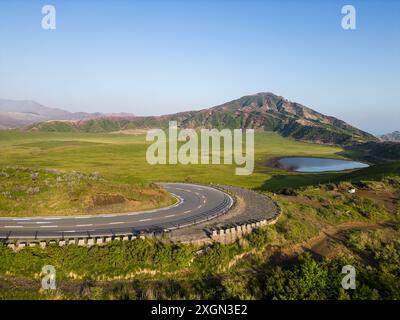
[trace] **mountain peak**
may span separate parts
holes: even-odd
[[[0,99],[0,128],[18,128],[27,126],[36,123],[49,121],[53,120],[64,121],[91,119],[102,117],[107,117],[122,118],[133,117],[133,115],[125,113],[119,114],[108,114],[79,112],[75,113],[60,109],[47,107],[33,100],[18,100]]]
[[[386,134],[379,136],[380,140],[384,141],[399,142],[400,142],[400,131],[396,131],[398,130],[395,131],[391,133]]]
[[[285,137],[319,143],[336,144],[350,144],[355,142],[376,141],[377,138],[334,117],[324,115],[312,109],[295,102],[291,102],[283,97],[270,92],[261,92],[255,94],[242,97],[220,105],[198,111],[183,112],[156,117],[138,117],[126,118],[104,117],[76,123],[65,124],[49,123],[34,126],[31,130],[53,131],[64,130],[87,132],[101,132],[120,131],[131,129],[166,128],[169,121],[177,121],[181,128],[208,128],[227,129],[252,128],[256,130],[274,131]]]

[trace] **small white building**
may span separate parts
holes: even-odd
[[[349,188],[348,191],[348,193],[353,194],[355,194],[356,193],[356,189],[354,188]]]

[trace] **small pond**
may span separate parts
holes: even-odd
[[[363,163],[354,161],[335,159],[322,158],[304,157],[288,157],[284,158],[281,158],[277,160],[278,167],[288,170],[299,172],[319,172],[336,171],[340,171],[354,169],[358,169],[367,167],[370,165]]]

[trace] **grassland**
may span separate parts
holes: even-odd
[[[149,165],[145,160],[146,150],[149,144],[143,135],[103,134],[57,133],[33,132],[27,133],[2,131],[0,135],[0,145],[1,151],[0,166],[7,166],[14,165],[32,168],[67,170],[75,170],[86,173],[97,172],[109,181],[145,186],[157,181],[190,181],[204,183],[219,183],[254,188],[262,187],[271,177],[280,173],[290,176],[294,174],[270,168],[266,164],[269,159],[280,156],[299,155],[307,156],[340,157],[337,153],[343,150],[337,148],[299,142],[283,138],[276,134],[264,132],[256,134],[255,143],[255,154],[256,168],[254,173],[249,176],[235,176],[235,165]]]
[[[3,167],[0,171],[0,216],[36,216],[59,215],[78,215],[136,211],[156,208],[171,205],[175,200],[164,190],[157,186],[139,187],[135,185],[104,180],[98,173],[84,174],[76,171],[66,172],[50,169],[36,169],[17,167]]]
[[[0,146],[2,150],[0,167],[17,166],[28,168],[27,180],[31,183],[33,173],[55,170],[67,173],[77,169],[88,178],[95,172],[111,186],[129,185],[136,190],[155,187],[150,184],[156,181],[186,181],[228,184],[257,189],[268,193],[282,207],[282,215],[276,224],[259,229],[240,241],[229,245],[215,244],[202,248],[156,240],[117,241],[89,248],[75,246],[61,247],[51,245],[46,248],[31,247],[15,252],[0,243],[0,272],[1,298],[24,299],[225,299],[399,299],[400,253],[400,177],[399,162],[390,162],[351,172],[315,174],[302,174],[275,169],[266,165],[272,158],[293,155],[331,157],[340,158],[341,149],[289,140],[272,133],[257,133],[256,138],[256,169],[254,175],[237,177],[234,173],[235,166],[221,165],[203,166],[199,165],[177,166],[162,165],[150,166],[145,159],[147,145],[144,135],[59,133],[42,133],[0,132]],[[58,289],[54,292],[40,291],[40,269],[46,263],[57,267]],[[357,268],[357,290],[347,292],[341,288],[341,267],[347,263]],[[350,194],[346,191],[351,186],[358,188],[356,194]],[[57,176],[48,179],[57,181]]]
[[[0,215],[42,214],[77,214],[132,211],[164,206],[170,204],[172,199],[151,184],[160,181],[170,181],[227,184],[260,190],[277,192],[281,190],[325,183],[355,180],[366,178],[380,178],[390,173],[400,172],[400,162],[394,162],[350,172],[311,174],[302,174],[280,170],[267,165],[271,159],[284,156],[307,156],[343,158],[341,148],[301,142],[283,138],[275,133],[257,132],[255,139],[255,172],[248,176],[235,175],[236,165],[215,164],[211,165],[149,165],[146,160],[146,151],[149,145],[144,134],[104,134],[0,131],[0,171],[6,172],[1,176]],[[14,181],[8,177],[7,166],[24,168],[30,172],[24,179],[12,174]],[[88,179],[79,181],[64,181],[68,174],[75,171]],[[31,175],[40,169],[42,173],[37,181],[31,181]],[[59,176],[52,175],[48,170],[60,170]],[[93,172],[102,178],[97,181],[93,181]],[[123,199],[118,203],[117,198]]]

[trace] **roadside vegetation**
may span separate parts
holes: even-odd
[[[46,248],[30,247],[15,252],[4,245],[0,245],[0,278],[2,298],[67,299],[271,299],[400,299],[400,215],[399,196],[400,176],[391,176],[379,181],[365,181],[357,186],[356,194],[347,193],[351,183],[330,184],[293,190],[297,195],[271,194],[282,207],[282,216],[275,225],[258,229],[245,238],[229,245],[215,244],[201,248],[190,245],[172,243],[165,239],[118,241],[88,248],[75,246],[59,247],[53,244]],[[55,265],[57,271],[58,289],[53,292],[40,290],[41,267],[47,264]],[[357,290],[344,290],[341,285],[343,265],[353,265],[357,272]]]
[[[156,208],[172,204],[174,200],[167,192],[155,185],[141,186],[112,182],[105,179],[97,172],[86,174],[74,171],[67,172],[51,169],[38,169],[18,167],[0,167],[0,216],[35,216],[58,215],[91,214],[134,211]]]

